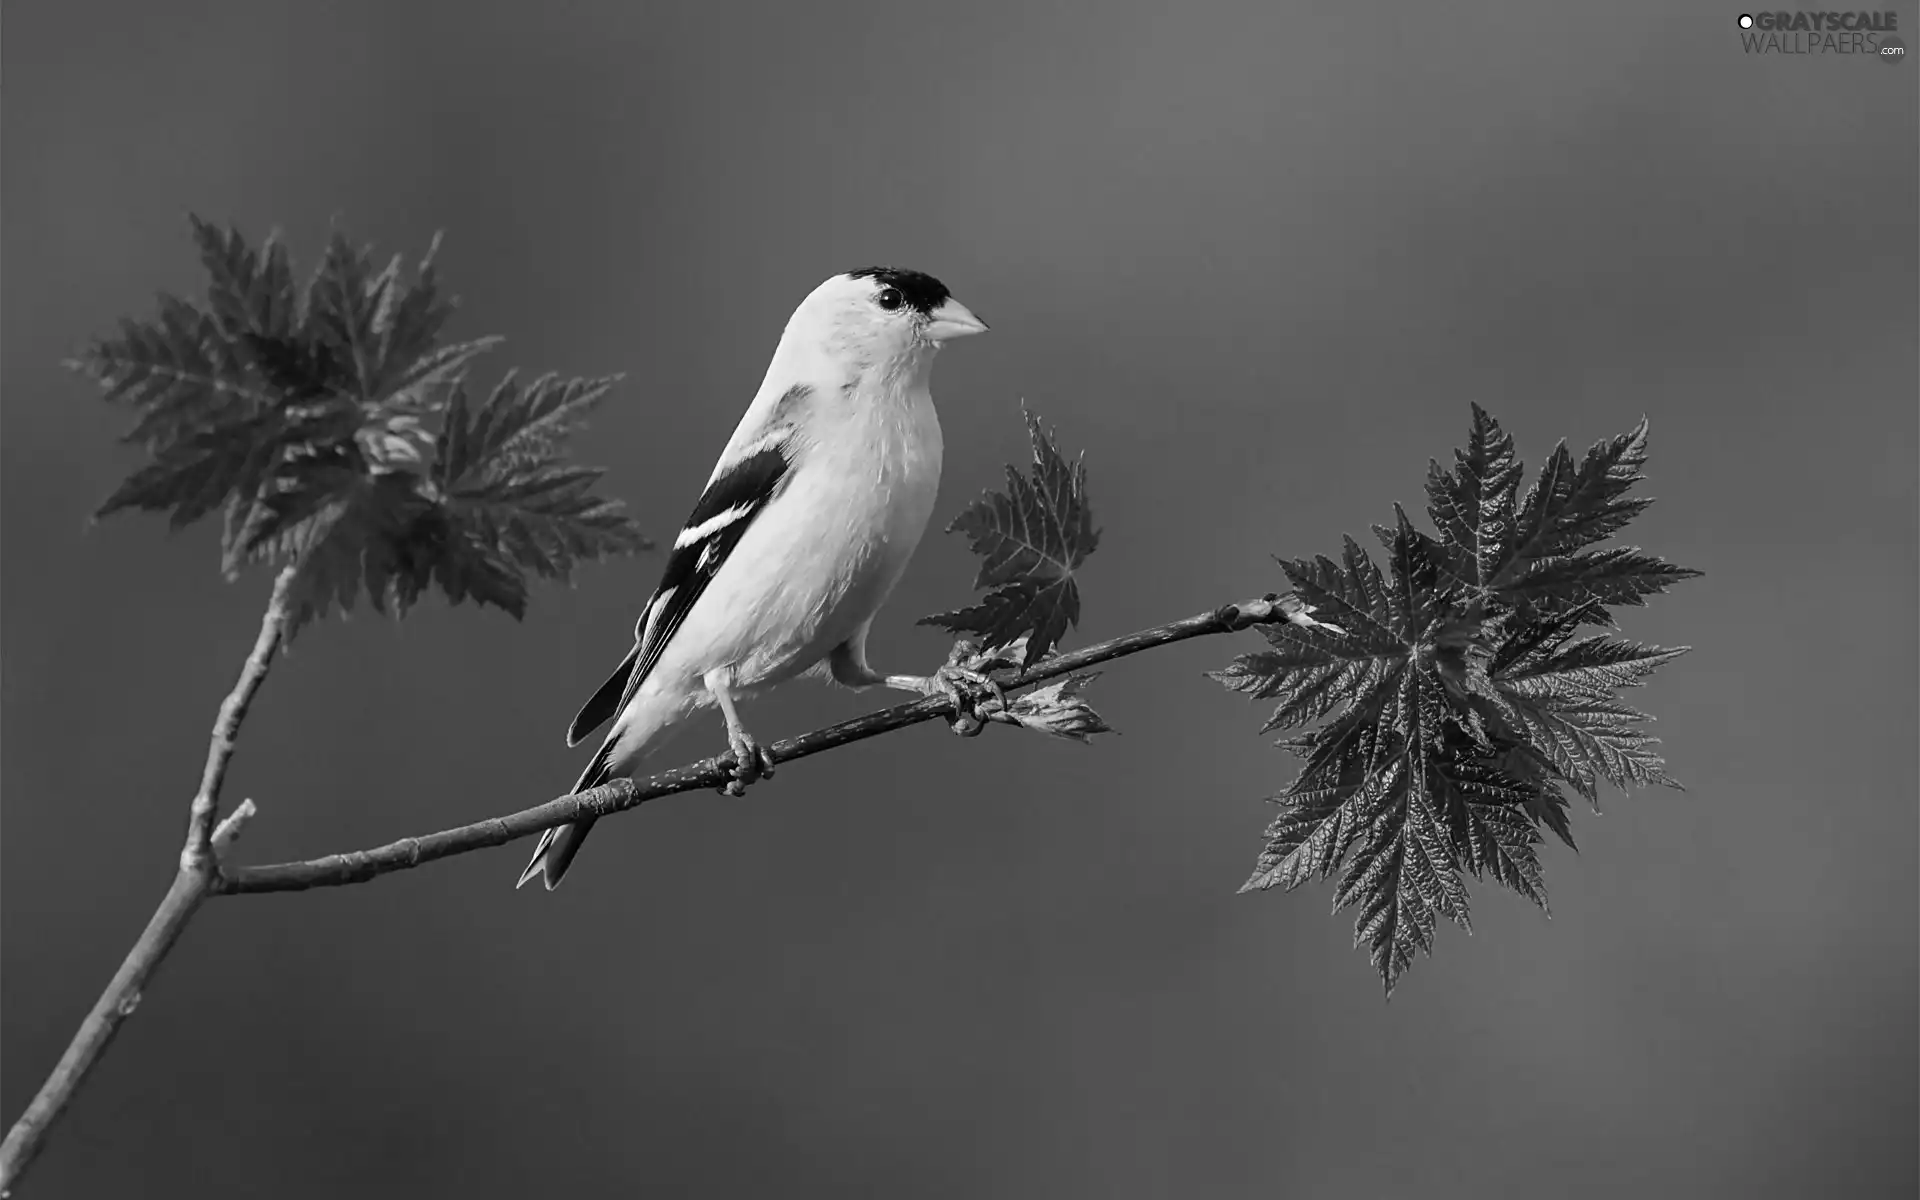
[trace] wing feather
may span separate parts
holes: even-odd
[[[660,581],[635,627],[635,648],[582,709],[568,732],[571,746],[623,710],[656,665],[673,636],[755,518],[779,491],[791,472],[785,437],[773,436],[756,443],[751,452],[714,477],[696,503],[672,549]]]

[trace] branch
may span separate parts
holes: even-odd
[[[30,1104],[0,1145],[0,1196],[5,1196],[41,1148],[49,1127],[57,1120],[124,1022],[135,1009],[152,974],[173,947],[191,916],[209,893],[210,876],[180,870],[146,928],[82,1023],[68,1048]]]
[[[126,1019],[134,1012],[153,973],[167,956],[202,901],[217,890],[219,879],[217,852],[232,842],[255,811],[251,801],[244,802],[215,830],[218,796],[232,757],[239,729],[285,635],[288,597],[298,563],[285,567],[275,581],[257,640],[236,683],[219,709],[200,786],[191,804],[189,827],[173,882],[150,921],[83,1022],[53,1071],[0,1145],[0,1197],[5,1197],[41,1148],[48,1129],[57,1120]]]
[[[220,791],[235,750],[238,732],[284,638],[288,620],[288,598],[300,565],[298,561],[285,566],[276,578],[256,642],[233,689],[222,703],[211,736],[200,787],[191,805],[187,839],[181,855],[181,870],[202,873],[212,870],[214,856],[213,843]]]
[[[276,892],[355,884],[444,858],[504,844],[568,822],[607,816],[664,796],[723,785],[733,778],[731,754],[708,758],[636,781],[624,779],[504,816],[363,850],[298,862],[221,869],[216,889],[221,894]],[[1200,636],[1239,631],[1254,625],[1282,622],[1332,628],[1312,619],[1310,607],[1293,596],[1269,595],[1047,658],[1001,684],[1004,690],[1014,690],[1152,648]],[[791,761],[929,720],[962,717],[948,697],[934,696],[859,717],[775,744],[769,749],[776,762]]]

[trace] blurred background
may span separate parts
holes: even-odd
[[[790,767],[742,801],[689,794],[605,824],[562,892],[512,891],[526,843],[341,890],[213,902],[199,917],[27,1180],[32,1197],[616,1194],[830,1196],[1913,1196],[1916,1185],[1916,84],[1920,63],[1745,56],[1727,5],[1013,5],[314,4],[13,0],[4,38],[4,916],[1,1116],[15,1119],[165,890],[213,715],[254,636],[268,578],[221,582],[212,526],[169,537],[158,518],[85,519],[137,457],[114,441],[127,419],[58,361],[163,290],[200,289],[185,213],[285,232],[304,270],[336,220],[356,239],[414,258],[443,227],[442,274],[466,302],[451,334],[508,336],[481,368],[628,375],[579,448],[658,540],[672,538],[796,302],[829,273],[883,261],[935,272],[994,329],[941,355],[935,382],[948,444],[939,523],[1024,455],[1023,398],[1087,455],[1102,546],[1087,568],[1079,645],[1284,585],[1268,555],[1321,553],[1421,496],[1424,466],[1461,442],[1476,399],[1507,423],[1530,462],[1652,419],[1651,509],[1633,540],[1708,575],[1624,619],[1631,638],[1696,647],[1643,693],[1685,792],[1607,796],[1604,817],[1576,813],[1582,853],[1547,847],[1552,922],[1511,893],[1476,890],[1475,936],[1448,928],[1388,1003],[1326,889],[1235,897],[1291,761],[1255,733],[1264,713],[1200,677],[1256,640],[1194,642],[1114,664],[1095,694],[1123,735],[1088,749],[997,729],[972,742],[927,725]],[[656,552],[538,591],[527,621],[432,602],[401,626],[367,614],[309,631],[275,670],[249,722],[226,796],[261,805],[238,854],[262,862],[367,846],[548,800],[580,769],[561,731],[619,657],[663,560]],[[947,643],[912,620],[969,598],[963,540],[931,535],[873,636],[876,665],[928,670]],[[783,737],[883,702],[802,684],[751,711],[762,736]],[[676,758],[719,750],[717,722],[682,737]]]

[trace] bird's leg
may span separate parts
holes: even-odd
[[[957,713],[966,714],[989,697],[1004,709],[1007,702],[1002,686],[986,673],[971,669],[965,665],[965,655],[956,651],[947,663],[943,664],[930,676],[904,675],[889,675],[882,680],[888,686],[898,690],[913,691],[925,695],[942,694],[955,704]]]
[[[743,796],[748,785],[761,778],[771,778],[775,772],[775,763],[770,752],[756,741],[743,725],[736,710],[731,692],[731,668],[719,668],[706,674],[702,681],[715,699],[725,721],[730,749],[735,759],[734,778],[720,790],[726,795]]]
[[[978,647],[968,638],[955,643],[947,661],[930,676],[903,674],[880,674],[867,665],[863,656],[847,645],[836,648],[829,657],[829,666],[834,679],[844,685],[855,688],[878,685],[922,695],[944,695],[954,704],[957,716],[974,716],[976,730],[979,724],[976,708],[990,697],[1004,710],[1007,702],[1002,686],[988,674],[967,665],[978,653]]]

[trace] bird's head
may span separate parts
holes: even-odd
[[[890,374],[924,367],[941,344],[949,340],[986,331],[987,325],[956,300],[939,280],[922,272],[890,267],[869,267],[832,277],[815,289],[797,309],[787,327],[787,339],[804,341],[863,372],[878,369]]]

